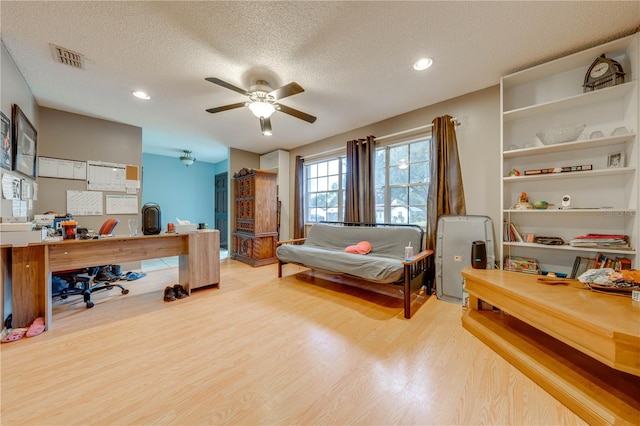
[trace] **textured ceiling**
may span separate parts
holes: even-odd
[[[290,149],[499,83],[499,76],[634,32],[640,23],[640,2],[597,1],[593,2],[434,2],[318,2],[193,2],[111,1],[105,2],[1,1],[0,8],[2,40],[18,66],[39,105],[143,127],[143,152],[177,157],[183,149],[190,149],[199,160],[216,162],[226,158],[228,146],[263,154],[278,149]],[[295,81],[306,91],[285,99],[281,103],[319,117],[313,125],[277,111],[272,118],[273,136],[262,136],[258,121],[246,107],[210,115],[204,109],[245,101],[245,96],[205,81],[205,77],[216,77],[246,89],[257,79],[266,79],[274,88]],[[85,55],[85,70],[79,70],[53,62],[50,42]],[[424,55],[434,58],[434,66],[420,74],[412,69],[413,62]],[[153,97],[149,102],[131,97],[132,90],[144,90]]]

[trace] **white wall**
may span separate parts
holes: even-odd
[[[292,206],[294,193],[295,158],[298,154],[304,157],[345,147],[348,140],[362,138],[368,135],[383,136],[429,124],[438,116],[449,115],[457,117],[461,125],[457,127],[457,136],[467,211],[467,215],[485,215],[491,217],[495,231],[502,222],[500,208],[500,110],[499,85],[488,88],[429,106],[322,140],[290,151],[291,162],[290,167],[291,182],[290,189]],[[292,222],[289,230],[294,231]]]

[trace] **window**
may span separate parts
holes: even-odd
[[[426,226],[426,209],[429,180],[430,154],[431,138],[429,137],[393,145],[378,147],[375,154],[376,223],[400,223]],[[346,186],[346,155],[305,165],[305,223],[312,223],[322,221],[343,221]]]
[[[426,209],[429,181],[430,151],[431,137],[418,140],[390,146],[376,148],[375,165],[376,212],[376,223],[397,223],[414,224],[426,227]]]
[[[340,157],[305,165],[305,223],[324,221],[342,221],[344,217],[344,205],[346,182],[346,157]]]

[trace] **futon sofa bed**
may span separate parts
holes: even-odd
[[[352,285],[404,300],[404,316],[409,319],[412,314],[412,303],[425,294],[430,296],[433,273],[433,252],[429,250],[421,251],[425,233],[419,226],[409,225],[337,222],[320,222],[311,226],[305,238],[277,242],[278,277],[282,278],[282,266],[289,263],[301,265],[314,270],[328,272],[344,284]],[[370,244],[370,252],[366,254],[344,252],[348,248],[363,242]],[[408,246],[414,247],[416,254],[409,258],[405,259],[405,248]]]

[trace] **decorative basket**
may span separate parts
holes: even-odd
[[[580,125],[570,126],[566,126],[557,128],[549,129],[545,131],[536,133],[536,135],[542,143],[546,145],[550,145],[569,142],[574,141],[578,138],[586,126],[587,125],[582,124]]]

